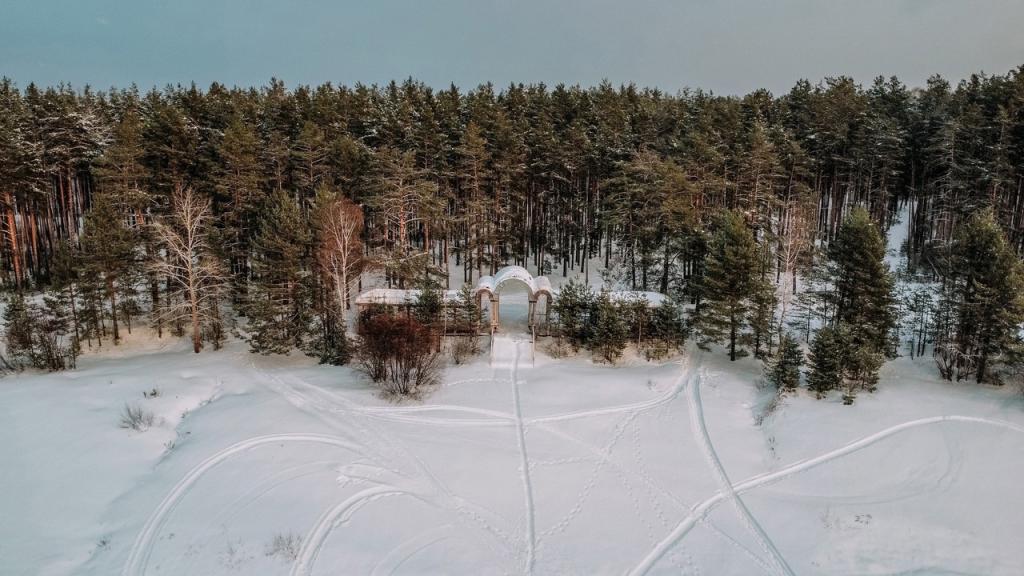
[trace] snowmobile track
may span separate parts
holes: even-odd
[[[361,491],[353,495],[324,513],[303,539],[301,548],[290,572],[290,576],[309,576],[318,555],[325,541],[335,527],[348,521],[359,508],[368,503],[387,496],[408,495],[407,492],[387,486],[375,486]]]
[[[1024,434],[1024,427],[1006,421],[961,415],[949,415],[917,419],[890,427],[817,456],[798,461],[781,469],[756,475],[732,485],[733,491],[737,494],[741,494],[760,486],[784,479],[868,447],[893,435],[918,427],[949,422],[982,424],[1007,429]],[[627,574],[633,576],[639,576],[645,574],[705,516],[728,496],[720,491],[693,507],[691,513],[680,521],[675,528]]]
[[[292,433],[294,434],[275,434],[256,437],[241,441],[209,457],[189,471],[164,498],[145,524],[129,552],[128,558],[122,571],[123,576],[143,575],[152,549],[152,542],[168,516],[202,476],[226,460],[235,455],[263,445],[278,443],[301,442],[320,443],[340,447],[357,453],[361,452],[362,447],[344,438],[317,434]]]
[[[751,532],[765,551],[772,559],[776,573],[788,576],[794,576],[794,573],[770,538],[736,492],[712,443],[707,429],[701,397],[700,388],[703,374],[701,370],[689,385],[689,405],[694,436],[698,442],[706,459],[720,485],[720,490],[729,498],[741,520]]]
[[[536,540],[535,521],[535,509],[533,497],[533,490],[530,473],[530,464],[527,450],[524,421],[522,415],[518,376],[518,366],[520,358],[519,344],[516,343],[510,378],[513,398],[518,447],[520,455],[521,476],[524,490],[526,521],[526,540],[527,554],[525,566],[525,574],[532,574],[535,561]]]

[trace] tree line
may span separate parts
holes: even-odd
[[[260,88],[174,86],[159,90],[18,86],[6,78],[0,86],[0,284],[17,292],[46,289],[53,303],[26,302],[25,315],[73,324],[75,346],[113,339],[145,310],[157,330],[189,331],[196,346],[224,338],[223,301],[246,318],[251,348],[264,353],[302,348],[330,361],[344,343],[344,312],[369,265],[395,287],[447,285],[453,265],[468,283],[506,264],[520,264],[540,274],[575,272],[590,280],[596,262],[609,281],[638,290],[657,290],[693,306],[692,329],[702,342],[725,342],[733,359],[749,346],[758,357],[772,354],[787,332],[869,342],[872,354],[893,355],[913,337],[913,354],[932,347],[945,377],[992,377],[987,358],[1008,356],[1014,305],[993,336],[976,299],[1013,301],[1014,274],[1001,274],[1003,285],[985,275],[966,246],[986,230],[991,262],[1012,271],[1024,247],[1024,66],[1003,75],[974,75],[954,86],[937,76],[918,89],[881,77],[865,87],[846,77],[799,82],[785,95],[759,90],[738,98],[689,89],[675,94],[630,85],[597,87],[526,85],[437,90],[412,80],[380,86],[286,86],[277,79]],[[876,245],[863,246],[865,229],[881,235],[902,212],[908,228],[905,268],[885,275]],[[889,280],[870,297],[888,323],[868,329],[859,325],[871,314],[854,293],[863,278]],[[857,269],[843,268],[840,252],[856,260]]]

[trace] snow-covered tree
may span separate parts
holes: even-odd
[[[209,199],[201,197],[191,188],[178,188],[172,197],[171,209],[167,217],[156,224],[156,235],[161,254],[151,265],[152,270],[166,281],[169,287],[166,304],[156,312],[168,323],[184,323],[188,325],[195,353],[199,353],[206,339],[211,339],[215,347],[219,347],[224,333],[220,305],[227,289],[227,274],[221,262],[216,256],[210,242],[212,216]]]
[[[707,255],[701,290],[703,301],[696,314],[693,325],[702,345],[712,342],[725,344],[728,348],[730,360],[734,360],[745,353],[742,347],[755,310],[762,308],[756,304],[758,299],[772,291],[759,272],[761,261],[759,249],[751,232],[740,214],[734,211],[725,211],[720,218]]]

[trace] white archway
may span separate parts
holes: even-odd
[[[491,326],[495,330],[500,329],[500,293],[503,286],[513,283],[524,285],[527,289],[529,301],[528,314],[528,325],[532,330],[535,325],[535,318],[536,304],[541,297],[546,298],[545,305],[545,323],[549,319],[552,296],[552,289],[549,279],[543,276],[535,277],[524,268],[520,266],[507,266],[500,269],[492,276],[481,277],[478,281],[474,291],[478,304],[482,302],[483,295],[487,295],[491,306]]]

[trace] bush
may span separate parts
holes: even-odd
[[[475,334],[467,337],[456,336],[452,338],[449,349],[452,359],[456,364],[462,364],[480,352],[480,347],[478,338]]]
[[[686,331],[681,308],[672,301],[666,299],[661,305],[651,310],[649,324],[646,333],[644,351],[647,359],[661,359],[681,349],[685,342],[686,336]]]
[[[597,299],[591,315],[591,331],[589,341],[589,346],[598,358],[613,364],[620,358],[626,345],[629,334],[627,325],[623,318],[622,310],[610,298],[608,292],[602,292]]]
[[[77,338],[73,335],[70,316],[65,304],[60,298],[48,295],[43,297],[43,305],[33,304],[29,305],[21,294],[14,294],[8,301],[4,316],[4,335],[6,340],[8,357],[11,365],[18,368],[29,366],[45,370],[56,371],[74,367],[80,351]]]
[[[572,348],[563,338],[559,337],[551,340],[551,341],[544,349],[552,358],[559,359],[567,357],[573,352]]]
[[[301,547],[302,538],[297,535],[289,533],[290,534],[276,534],[272,540],[266,547],[265,556],[270,557],[277,557],[286,562],[294,562],[298,557]]]
[[[357,348],[356,357],[359,368],[388,395],[412,396],[425,387],[436,383],[440,370],[439,355],[435,348],[435,337],[428,328],[414,319],[397,317],[386,313],[366,314],[361,322],[361,335]]]
[[[154,419],[153,413],[145,410],[136,404],[128,404],[126,403],[121,414],[120,427],[136,431],[145,431],[153,425]]]
[[[572,279],[560,289],[558,296],[551,304],[553,312],[555,313],[558,331],[560,336],[568,339],[575,351],[587,344],[591,335],[591,316],[595,303],[595,296],[591,288],[578,280]]]

